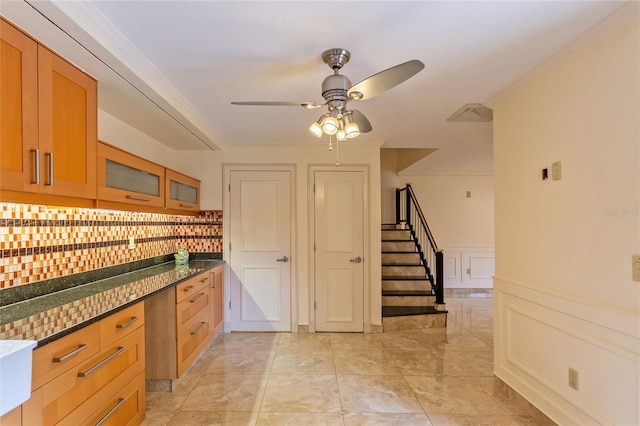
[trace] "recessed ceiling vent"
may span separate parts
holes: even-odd
[[[487,107],[482,104],[476,103],[472,103],[465,105],[448,118],[447,121],[454,122],[488,122],[492,121],[493,117],[493,110]]]

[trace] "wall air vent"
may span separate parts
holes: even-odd
[[[471,103],[465,105],[448,118],[447,121],[454,122],[488,122],[492,121],[493,117],[493,110],[487,107],[482,104],[476,103]]]

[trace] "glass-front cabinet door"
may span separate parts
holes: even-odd
[[[104,202],[115,202],[164,208],[165,188],[164,184],[165,176],[165,171],[164,167],[100,142],[98,146],[98,206],[105,206]]]
[[[192,211],[198,211],[200,202],[200,181],[169,169],[166,169],[166,174],[165,189],[166,197],[165,206],[168,208]]]

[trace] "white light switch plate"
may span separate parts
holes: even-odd
[[[640,255],[633,255],[632,258],[632,271],[633,280],[637,282],[640,282]]]

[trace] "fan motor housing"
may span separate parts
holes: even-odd
[[[331,75],[325,78],[322,84],[322,96],[327,102],[336,101],[344,102],[348,100],[347,90],[351,87],[351,82],[346,76],[337,74],[335,75]]]

